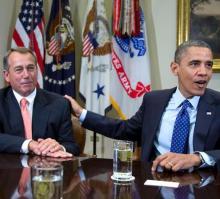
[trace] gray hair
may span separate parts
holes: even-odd
[[[174,61],[177,63],[180,63],[181,60],[183,55],[186,51],[188,48],[193,47],[201,47],[210,49],[211,53],[212,51],[212,50],[209,44],[201,40],[188,40],[190,41],[186,41],[179,45],[176,50],[175,53]]]
[[[8,50],[6,54],[3,58],[3,69],[4,71],[8,71],[9,69],[8,59],[11,54],[11,53],[16,52],[20,53],[21,54],[29,54],[27,53],[31,54],[34,60],[35,65],[37,65],[37,59],[34,53],[31,49],[23,47],[19,47],[15,48],[11,48],[10,50]]]

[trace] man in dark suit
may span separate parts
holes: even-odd
[[[11,49],[4,58],[4,77],[9,86],[0,90],[0,152],[17,153],[28,153],[30,152],[39,155],[57,157],[68,157],[79,154],[79,148],[75,142],[73,136],[70,110],[68,101],[61,96],[38,88],[36,88],[37,82],[37,62],[35,56],[31,50],[24,48],[17,48],[15,49]],[[27,107],[32,124],[32,128],[30,128],[31,134],[31,138],[25,138],[26,132],[25,134],[26,129],[23,120],[20,107],[20,102],[24,97],[28,102],[28,107]]]
[[[206,88],[209,81],[212,75],[213,55],[210,46],[206,43],[202,41],[188,41],[181,44],[176,50],[174,60],[171,64],[171,71],[178,79],[178,87],[159,91],[154,91],[145,94],[142,104],[134,116],[125,121],[109,119],[81,108],[72,98],[66,96],[71,102],[73,110],[80,119],[83,126],[89,129],[115,139],[138,140],[141,142],[142,150],[142,161],[153,161],[152,171],[155,171],[159,166],[173,171],[177,171],[183,169],[188,169],[192,167],[200,167],[213,166],[220,157],[220,93],[216,91]],[[181,153],[173,152],[171,149],[173,138],[174,123],[186,99],[191,105],[186,108],[188,113],[189,129],[188,137],[185,143],[186,153]]]

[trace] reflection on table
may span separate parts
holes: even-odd
[[[66,199],[72,198],[77,199],[77,198],[86,199],[103,199],[123,199],[162,198],[177,199],[182,197],[190,199],[193,198],[199,199],[208,198],[212,199],[219,198],[220,192],[220,178],[218,169],[210,169],[196,170],[191,173],[185,172],[174,173],[170,172],[156,173],[151,173],[151,163],[144,163],[137,161],[133,161],[133,174],[135,177],[135,181],[126,183],[114,182],[111,180],[112,170],[112,160],[108,159],[88,158],[72,158],[67,160],[63,159],[41,157],[37,156],[24,156],[12,154],[0,154],[0,198],[18,198],[18,195],[16,195],[21,174],[25,165],[29,167],[35,164],[44,164],[52,166],[55,164],[62,164],[64,168],[63,185],[63,198]],[[180,182],[180,189],[161,187],[145,186],[144,183],[148,179],[152,179],[159,180]],[[28,192],[27,198],[33,198],[30,184],[27,188]]]

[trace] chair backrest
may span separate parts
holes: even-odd
[[[83,128],[78,120],[79,119],[74,116],[72,116],[72,122],[74,134],[74,138],[77,144],[79,145],[80,149],[80,155],[82,155],[84,151],[85,143],[86,136],[85,132],[86,133],[84,128]]]
[[[141,146],[136,142],[134,142],[134,147],[133,160],[141,160]]]

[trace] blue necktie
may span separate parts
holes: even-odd
[[[170,151],[172,152],[179,153],[187,153],[188,140],[190,127],[190,122],[189,115],[187,109],[189,107],[191,108],[192,106],[188,100],[186,100],[182,103],[182,107],[177,116],[176,119],[174,126],[172,138],[171,147]]]

